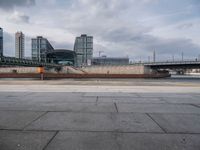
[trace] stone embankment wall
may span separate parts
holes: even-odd
[[[38,67],[0,67],[0,73],[38,73]],[[55,71],[56,70],[52,68],[52,69],[45,70],[46,73],[58,73]]]
[[[58,73],[75,74],[148,74],[152,73],[152,70],[149,68],[142,65],[131,65],[127,66],[95,66],[79,68],[76,68],[68,66],[63,67],[61,71]],[[0,73],[38,73],[38,67],[1,67],[0,69]],[[57,73],[54,68],[46,70],[45,69],[45,73]]]
[[[1,67],[0,69],[0,73],[37,73],[37,67]]]
[[[0,67],[0,73],[38,73],[38,67]],[[63,67],[61,71],[60,72],[60,73],[75,74],[85,74],[84,71],[80,70],[82,69],[73,68],[75,67],[66,66],[64,67]],[[53,68],[51,69],[45,69],[45,73],[57,73],[57,71]]]
[[[85,74],[85,72],[81,69],[69,66],[65,66],[64,68],[63,66],[61,73],[74,74]]]
[[[148,74],[152,73],[152,70],[149,68],[142,65],[130,65],[128,66],[94,66],[81,68],[83,71],[88,73],[89,74]]]

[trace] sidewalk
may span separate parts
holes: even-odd
[[[196,93],[145,93],[109,92],[105,93],[99,92],[55,92],[0,92],[0,150],[60,150],[113,150],[153,150],[157,149],[162,150],[188,149],[193,150],[199,150],[200,146],[200,94]]]

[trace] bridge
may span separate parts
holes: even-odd
[[[170,61],[157,62],[153,62],[135,63],[130,65],[143,65],[151,68],[152,69],[158,70],[159,69],[175,70],[178,69],[200,69],[200,60],[198,61],[192,61],[188,60],[190,61]],[[63,66],[61,65],[52,63],[48,63],[36,61],[25,59],[20,59],[13,57],[0,57],[0,66],[21,66],[36,67],[40,67],[40,66],[52,68],[60,68]]]
[[[21,59],[13,57],[0,57],[0,66],[22,66],[37,67],[47,67],[58,68],[62,66],[57,64],[52,63],[48,63],[36,61],[25,59]]]
[[[153,69],[168,69],[170,70],[173,69],[171,70],[176,69],[200,69],[200,61],[174,61],[170,62],[166,61],[168,62],[155,62],[145,63],[141,63],[145,66],[147,66]]]

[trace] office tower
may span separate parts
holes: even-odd
[[[74,51],[76,52],[77,56],[77,66],[84,66],[91,65],[91,63],[93,55],[93,38],[92,36],[88,36],[85,34],[81,35],[80,37],[76,37],[74,47]]]
[[[46,57],[48,53],[53,51],[54,49],[47,39],[42,37],[43,36],[37,36],[37,37],[32,39],[32,60],[35,60],[41,62],[47,62]]]
[[[4,29],[0,28],[0,56],[3,56],[3,30]]]
[[[15,57],[18,58],[23,59],[24,57],[24,34],[21,32],[17,32],[15,35]]]

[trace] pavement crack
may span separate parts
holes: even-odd
[[[57,135],[59,132],[60,131],[56,131],[54,135],[52,137],[47,143],[44,147],[43,150],[45,150],[53,140]]]
[[[118,109],[116,102],[114,102],[115,110],[116,108],[117,114],[119,112]]]
[[[190,105],[195,107],[200,108],[200,106],[195,104],[190,104]]]
[[[97,105],[99,100],[99,96],[97,96],[96,99],[96,105]]]
[[[22,130],[24,130],[30,125],[37,120],[48,113],[48,111],[47,111],[43,113],[30,122],[26,125],[24,126]]]
[[[155,119],[150,115],[151,114],[145,113],[148,117],[160,127],[160,129],[164,131],[164,133],[168,133],[167,132]]]

